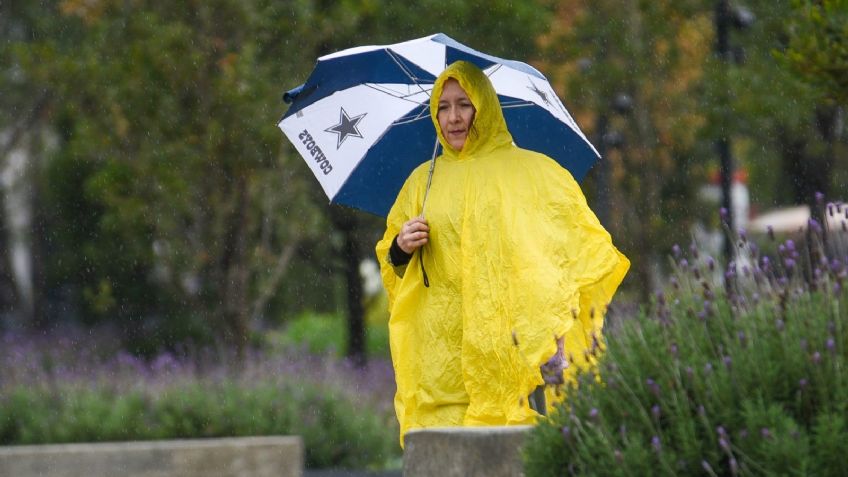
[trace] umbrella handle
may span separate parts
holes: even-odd
[[[424,218],[425,214],[424,214],[426,202],[429,194],[429,192],[432,182],[436,160],[436,156],[439,144],[438,137],[437,137],[435,142],[429,170],[428,177],[425,190],[425,194],[422,203],[420,217]]]
[[[423,197],[420,217],[424,219],[424,212],[427,199],[431,185],[436,161],[436,155],[439,145],[438,136],[435,142],[428,175],[424,198]],[[423,257],[424,245],[419,250],[419,260],[425,287],[429,287],[429,280],[423,262]]]

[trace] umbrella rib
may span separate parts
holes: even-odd
[[[411,102],[417,104],[421,105],[422,103],[407,98],[419,93],[414,93],[404,94],[399,92],[393,91],[385,87],[381,88],[377,84],[371,83],[364,83],[363,85],[370,88],[398,99]]]
[[[501,103],[502,110],[503,109],[507,109],[525,107],[530,107],[537,106],[535,103],[531,102],[527,101],[529,102],[513,103]]]
[[[403,125],[415,122],[421,120],[425,118],[424,116],[420,114],[416,116],[411,118],[405,119],[402,118],[394,122],[391,126],[396,126]]]
[[[488,77],[490,77],[502,67],[503,65],[499,63],[496,63],[493,69],[488,73],[487,74]]]
[[[395,55],[397,54],[389,49],[383,49],[390,57],[407,76],[414,84],[420,88],[422,92],[429,95],[425,89],[419,84],[418,78],[411,73],[398,59]]]

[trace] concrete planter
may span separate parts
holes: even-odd
[[[479,427],[435,428],[413,431],[406,434],[404,456],[404,477],[434,476],[441,477],[514,477],[523,475],[521,451],[527,432],[533,427],[529,426],[509,426],[507,427]]]
[[[291,436],[260,437],[104,443],[0,447],[0,476],[33,477],[255,477],[301,477],[303,472],[303,443],[299,437]]]

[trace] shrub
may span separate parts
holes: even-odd
[[[788,240],[778,245],[776,256],[765,256],[743,235],[739,237],[738,263],[731,263],[722,274],[710,257],[702,257],[694,247],[686,256],[676,247],[674,261],[676,271],[666,294],[660,293],[637,319],[625,321],[608,340],[608,346],[595,375],[583,374],[557,411],[533,430],[524,449],[527,476],[592,475],[844,475],[844,459],[848,452],[848,374],[848,331],[846,327],[846,256],[838,246],[839,258],[828,258],[823,252],[823,234],[812,222],[810,248]],[[830,248],[844,236],[829,239]]]
[[[248,354],[239,365],[214,364],[214,360],[205,355],[179,359],[167,353],[147,362],[124,353],[109,357],[90,352],[97,346],[77,336],[70,339],[29,339],[9,334],[0,339],[0,445],[61,443],[267,435],[300,435],[304,440],[306,467],[382,468],[396,463],[400,452],[397,442],[398,429],[391,407],[393,376],[390,363],[372,358],[367,369],[357,369],[341,360],[305,354]]]
[[[306,312],[288,322],[282,332],[269,333],[269,340],[272,347],[291,350],[303,349],[313,354],[325,354],[330,353],[340,357],[345,353],[347,344],[347,323],[341,315]],[[377,321],[367,320],[365,330],[365,349],[368,356],[381,357],[389,357],[389,348],[388,325],[386,321]],[[383,307],[388,306],[383,299]]]

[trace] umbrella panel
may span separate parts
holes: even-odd
[[[367,154],[367,159],[362,160],[352,172],[336,195],[332,198],[332,202],[357,208],[379,216],[386,216],[407,177],[418,165],[431,159],[436,139],[435,128],[425,108],[429,109],[429,105],[422,105],[405,116],[419,118],[413,121],[399,121],[393,124],[380,141],[373,145]],[[593,149],[567,126],[545,110],[514,98],[499,96],[501,104],[520,105],[504,108],[504,115],[516,145],[548,155],[569,171],[578,182],[582,179],[598,157]]]

